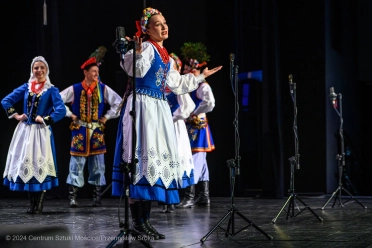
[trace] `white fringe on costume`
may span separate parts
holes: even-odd
[[[51,133],[50,129],[42,124],[36,124],[28,125],[22,122],[19,122],[14,132],[12,140],[10,145],[6,163],[6,167],[4,172],[3,177],[7,177],[10,182],[11,178],[15,182],[18,176],[19,176],[25,184],[34,176],[38,182],[42,183],[48,175],[56,177],[56,173],[51,144]]]

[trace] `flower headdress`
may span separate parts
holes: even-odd
[[[194,43],[190,42],[185,42],[187,43],[184,43],[180,50],[181,50],[181,54],[183,58],[183,60],[187,62],[191,68],[191,71],[194,70],[198,69],[207,64],[207,63],[210,59],[210,56],[207,54],[206,47],[203,43],[199,42]]]
[[[180,72],[182,67],[182,62],[180,58],[174,53],[172,53],[169,55],[172,59],[173,57],[173,59],[175,62],[178,72]]]
[[[148,20],[152,17],[150,16],[158,14],[162,15],[162,13],[156,9],[149,7],[143,10],[141,19],[140,21],[136,21],[136,26],[138,31],[136,32],[136,36],[140,38],[141,34],[146,34],[146,25],[148,24]]]

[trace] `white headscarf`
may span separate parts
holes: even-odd
[[[45,82],[43,91],[45,91],[54,85],[51,84],[51,82],[49,76],[50,70],[48,64],[45,59],[45,58],[41,56],[37,56],[32,60],[31,67],[30,77],[28,81],[29,90],[31,93],[31,84],[36,78],[34,74],[33,73],[33,67],[34,63],[39,61],[44,63],[46,65],[47,69],[46,82]]]

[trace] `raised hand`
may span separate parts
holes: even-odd
[[[132,39],[127,36],[126,37],[125,36],[126,40],[131,41],[135,41],[135,46],[136,52],[137,54],[141,54],[142,52],[142,38],[136,37],[138,36],[133,36],[133,39]]]
[[[206,78],[211,75],[215,73],[221,69],[222,67],[223,66],[219,66],[214,68],[210,70],[209,71],[208,67],[205,68],[202,73],[204,76],[204,78]]]

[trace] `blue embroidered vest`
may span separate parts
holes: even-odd
[[[92,155],[101,154],[106,152],[106,148],[103,130],[105,128],[94,127],[88,125],[88,127],[83,125],[77,126],[71,125],[70,128],[72,132],[72,138],[70,150],[70,155],[81,156],[87,156]],[[102,94],[102,100],[100,104],[99,100],[98,91],[97,87],[100,87],[100,91],[104,93],[105,85],[101,83],[98,83],[96,88],[93,91],[91,98],[90,115],[88,115],[88,108],[87,104],[88,100],[87,93],[83,87],[81,82],[77,84],[73,85],[74,93],[74,100],[71,106],[73,113],[77,116],[80,121],[90,123],[97,123],[102,116],[104,111],[105,103],[104,94]]]
[[[151,62],[151,66],[149,70],[143,78],[136,77],[136,93],[148,95],[155,98],[160,99],[166,100],[165,93],[164,95],[166,78],[169,71],[170,63],[164,64],[164,63],[154,47],[153,46],[154,52],[154,58]]]

